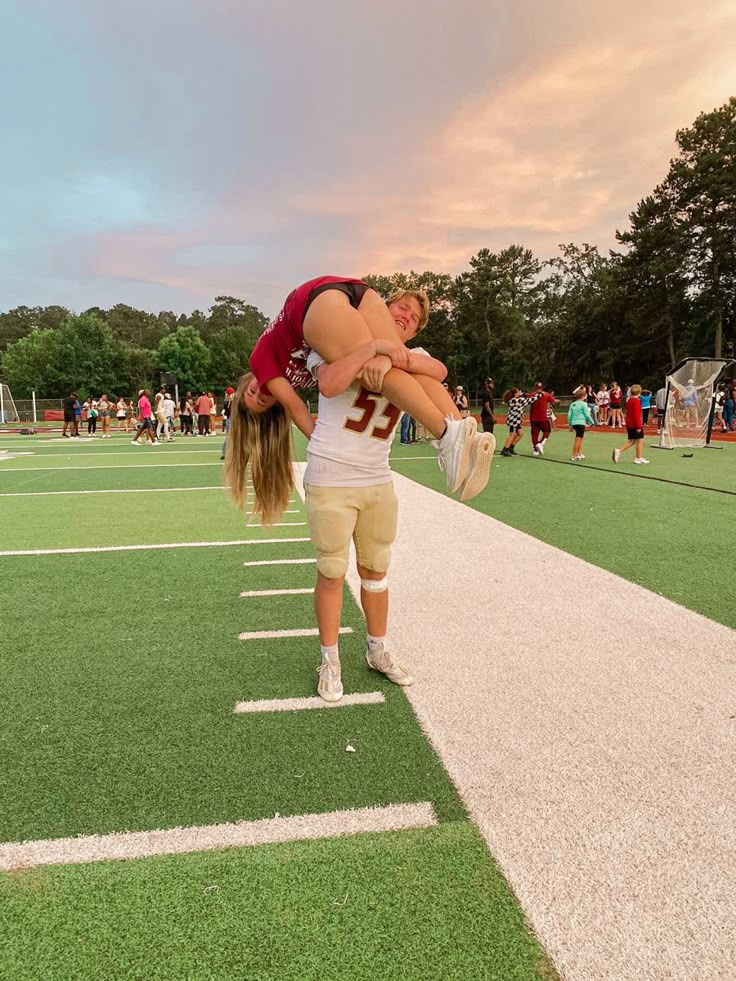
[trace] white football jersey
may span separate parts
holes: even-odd
[[[307,447],[307,466],[304,477],[304,482],[316,486],[366,486],[392,481],[389,456],[396,428],[402,413],[382,395],[369,392],[356,382],[340,395],[330,398],[319,395],[317,422]],[[325,362],[312,351],[307,364],[315,375],[319,365]]]

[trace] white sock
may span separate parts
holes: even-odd
[[[320,645],[321,656],[323,662],[328,660],[329,655],[333,655],[331,659],[333,661],[339,658],[338,645],[336,642],[336,644],[327,646],[323,645]]]
[[[368,633],[367,638],[368,649],[370,654],[376,654],[384,647],[386,638],[385,636],[381,637],[376,637],[369,634]]]

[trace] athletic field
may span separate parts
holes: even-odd
[[[382,979],[610,980],[736,978],[734,775],[736,612],[733,593],[736,443],[714,450],[646,450],[650,467],[609,461],[622,434],[586,435],[584,463],[570,464],[571,433],[553,432],[544,459],[531,459],[528,433],[516,459],[495,458],[489,488],[467,506],[448,497],[429,446],[393,447],[402,518],[391,574],[393,651],[415,671],[415,685],[404,692],[366,668],[360,610],[346,586],[341,653],[346,700],[334,708],[314,702],[319,654],[311,605],[315,569],[299,493],[278,525],[265,529],[233,512],[221,487],[219,438],[196,438],[157,447],[134,446],[122,435],[108,441],[0,435],[0,652],[3,716],[0,750],[0,977],[12,979]]]

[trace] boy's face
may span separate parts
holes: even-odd
[[[420,305],[414,297],[405,297],[387,305],[390,313],[396,325],[399,332],[400,339],[405,343],[414,338],[418,332],[422,313]]]

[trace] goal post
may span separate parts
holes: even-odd
[[[679,447],[703,447],[709,444],[715,409],[715,396],[717,383],[729,365],[735,364],[731,359],[703,358],[685,358],[669,370],[666,376],[666,391],[662,418],[659,429],[659,442],[655,448],[674,450]]]
[[[0,383],[0,424],[20,422],[20,418],[16,406],[9,388],[7,385]]]

